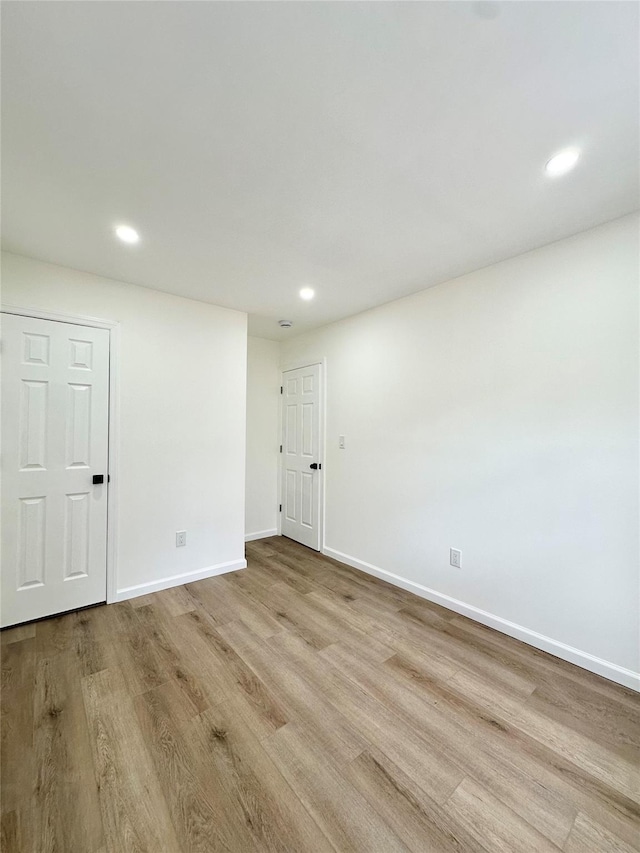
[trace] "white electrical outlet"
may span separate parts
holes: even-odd
[[[450,548],[450,565],[457,568],[461,568],[461,551],[456,549]]]
[[[339,438],[339,448],[341,449],[345,449],[345,437],[344,435],[340,435]]]
[[[186,531],[176,531],[176,547],[186,546],[186,541],[187,535]]]

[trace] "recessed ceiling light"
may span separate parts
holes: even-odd
[[[548,161],[545,167],[546,173],[551,176],[557,176],[562,175],[571,170],[576,164],[580,156],[580,151],[576,148],[568,148],[559,152]]]
[[[138,242],[140,238],[138,232],[130,226],[124,225],[116,226],[115,232],[119,239],[124,242],[132,244]]]
[[[314,289],[307,287],[300,289],[299,295],[302,299],[307,301],[313,299],[314,295]]]

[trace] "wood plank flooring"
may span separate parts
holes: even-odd
[[[157,853],[281,851],[320,853],[324,851],[466,853],[600,853],[640,851],[640,698],[637,694],[279,537],[247,544],[248,570],[2,632],[2,850],[6,853]]]

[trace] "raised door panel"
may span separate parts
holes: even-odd
[[[285,516],[287,521],[295,523],[298,519],[297,510],[297,471],[288,468],[285,473]]]
[[[19,465],[21,471],[46,471],[46,463],[49,391],[49,383],[46,381],[24,379],[20,380],[20,394],[21,400],[20,411],[19,442]]]
[[[285,418],[285,453],[293,455],[297,454],[298,449],[297,432],[297,420],[298,406],[294,403],[290,403],[286,405]]]
[[[300,523],[307,528],[312,528],[314,519],[313,504],[314,479],[313,474],[306,472],[301,472],[301,504]]]
[[[46,496],[41,496],[19,498],[18,524],[17,537],[18,544],[16,590],[23,590],[37,586],[43,586],[45,581],[46,543]],[[5,535],[11,536],[11,531],[5,531]],[[2,571],[11,571],[7,566]]]
[[[67,383],[67,389],[68,401],[66,411],[66,468],[91,468],[91,431],[92,409],[92,386],[87,384]]]
[[[38,334],[25,332],[23,335],[23,363],[31,365],[49,366],[50,340],[50,336],[45,334]]]
[[[314,403],[310,402],[301,404],[302,425],[301,427],[302,439],[301,443],[302,445],[301,452],[303,457],[311,459],[316,455],[314,421]]]
[[[69,367],[81,370],[91,370],[93,361],[93,342],[89,340],[83,340],[71,338],[69,340],[70,347]]]
[[[67,494],[65,503],[64,568],[64,580],[66,581],[88,576],[90,569],[89,561],[91,529],[90,523],[91,503],[91,493],[87,492]]]

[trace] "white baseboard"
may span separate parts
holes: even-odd
[[[244,536],[245,542],[253,541],[261,539],[278,535],[278,530],[274,528],[274,529],[265,530],[247,534]]]
[[[526,643],[619,684],[640,692],[640,674],[580,650],[470,605],[417,583],[330,548],[326,547],[322,550],[325,555],[345,564],[405,589],[419,596]]]
[[[211,577],[246,568],[247,564],[245,559],[228,562],[209,567],[172,576],[155,581],[148,582],[117,590],[113,601],[117,602],[126,600],[180,585],[193,582]]]

